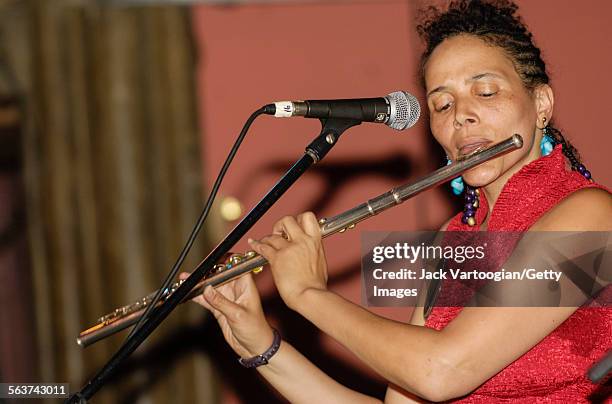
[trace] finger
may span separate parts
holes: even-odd
[[[205,307],[206,309],[211,310],[211,307],[206,302],[203,297],[202,294],[198,294],[197,296],[191,299],[192,301]]]
[[[204,291],[203,296],[207,303],[215,310],[229,319],[236,319],[239,314],[243,311],[243,308],[238,305],[225,297],[220,293],[214,290],[213,286],[207,286]]]
[[[276,234],[283,233],[287,235],[289,240],[296,240],[302,238],[304,235],[304,231],[300,226],[297,220],[292,216],[286,216],[274,224],[273,229]]]
[[[198,294],[197,296],[191,299],[194,302],[203,306],[209,310],[211,310],[211,308],[205,301],[202,295],[203,294]],[[186,272],[183,272],[179,274],[179,280],[184,280],[188,278],[191,274]]]
[[[205,299],[202,292],[196,296],[196,297],[192,298],[192,301],[202,306],[212,313],[214,317],[218,320],[222,317],[223,317],[223,314],[211,306]]]
[[[238,287],[240,288],[241,296],[245,298],[238,300],[244,301],[244,305],[250,310],[256,308],[261,307],[261,303],[258,290],[255,283],[254,278],[252,273],[249,273],[244,276],[238,278],[236,282]]]
[[[222,298],[224,298],[230,302],[234,302],[233,297],[233,291],[228,291],[228,287],[229,283],[218,287],[209,286],[208,285],[200,295],[203,301],[202,305],[211,311],[215,318],[220,322],[227,317],[225,313],[221,312],[219,309],[214,307],[207,301],[206,297],[207,291],[205,290],[212,287],[213,294],[217,294]]]
[[[241,281],[239,282],[243,282],[246,290],[257,290],[256,287],[253,274],[251,271],[244,276],[238,279]]]
[[[202,306],[211,312],[216,319],[218,320],[224,315],[219,311],[217,310],[208,303],[205,299],[202,293],[200,293],[195,297],[191,299],[194,302]],[[179,274],[179,279],[182,280],[186,279],[192,274],[185,272],[183,272]]]
[[[215,292],[219,293],[224,297],[230,301],[235,302],[236,302],[236,294],[234,288],[235,281],[231,281],[229,282],[224,284],[216,287],[214,287]]]
[[[285,231],[284,228],[281,223],[283,219],[279,219],[273,226],[273,228],[272,233],[275,234],[283,236],[286,239],[288,239],[288,236]]]
[[[298,216],[298,222],[306,235],[316,238],[321,238],[321,233],[320,226],[316,217],[313,212],[304,212]]]
[[[277,250],[287,247],[289,245],[289,241],[280,235],[274,234],[263,237],[260,241],[262,243],[269,244]]]
[[[220,293],[227,298],[249,311],[256,309],[261,306],[259,295],[252,275],[250,272],[245,275],[237,278],[221,286],[216,288],[216,291]]]
[[[251,287],[250,283],[248,278],[252,275],[249,271],[248,273],[243,276],[238,277],[229,283],[233,288],[234,293],[236,297],[236,301],[240,299],[240,297],[249,292]]]
[[[276,255],[277,250],[270,245],[251,239],[247,240],[252,249],[257,253],[267,259],[268,262],[272,262]]]
[[[210,305],[205,299],[202,293],[199,296],[191,300],[195,301],[200,304],[208,310],[213,314],[215,318],[220,319],[218,318],[222,316],[222,313],[217,310]]]

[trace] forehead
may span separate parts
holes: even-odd
[[[424,74],[427,90],[456,81],[463,81],[468,78],[484,72],[492,72],[511,81],[520,80],[512,62],[500,47],[490,45],[482,40],[473,36],[460,35],[445,40],[435,48],[425,66]]]

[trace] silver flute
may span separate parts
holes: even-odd
[[[507,139],[488,148],[480,148],[450,164],[437,170],[430,174],[415,181],[392,189],[336,216],[320,219],[321,234],[324,238],[336,233],[342,233],[349,229],[354,228],[356,224],[387,209],[400,204],[412,197],[422,192],[459,176],[464,172],[480,164],[522,147],[523,141],[521,135],[515,134]],[[85,347],[116,333],[136,323],[153,300],[157,291],[131,304],[117,309],[110,313],[100,317],[95,325],[81,332],[77,338],[77,342],[80,346]],[[200,294],[206,286],[210,285],[214,287],[224,284],[250,272],[259,273],[267,262],[265,258],[252,251],[247,251],[244,255],[238,254],[232,255],[226,263],[215,265],[211,274],[196,285],[183,301],[187,301]],[[175,283],[163,292],[162,296],[157,305],[163,304],[168,297],[181,285],[182,281]]]

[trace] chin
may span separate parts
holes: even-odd
[[[490,162],[485,164],[468,171],[462,175],[465,182],[469,185],[473,187],[478,188],[484,187],[495,181],[501,174],[500,167],[496,167],[498,165]]]

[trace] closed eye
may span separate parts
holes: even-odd
[[[442,112],[447,110],[451,107],[451,103],[448,103],[436,109],[438,113],[439,112]]]

